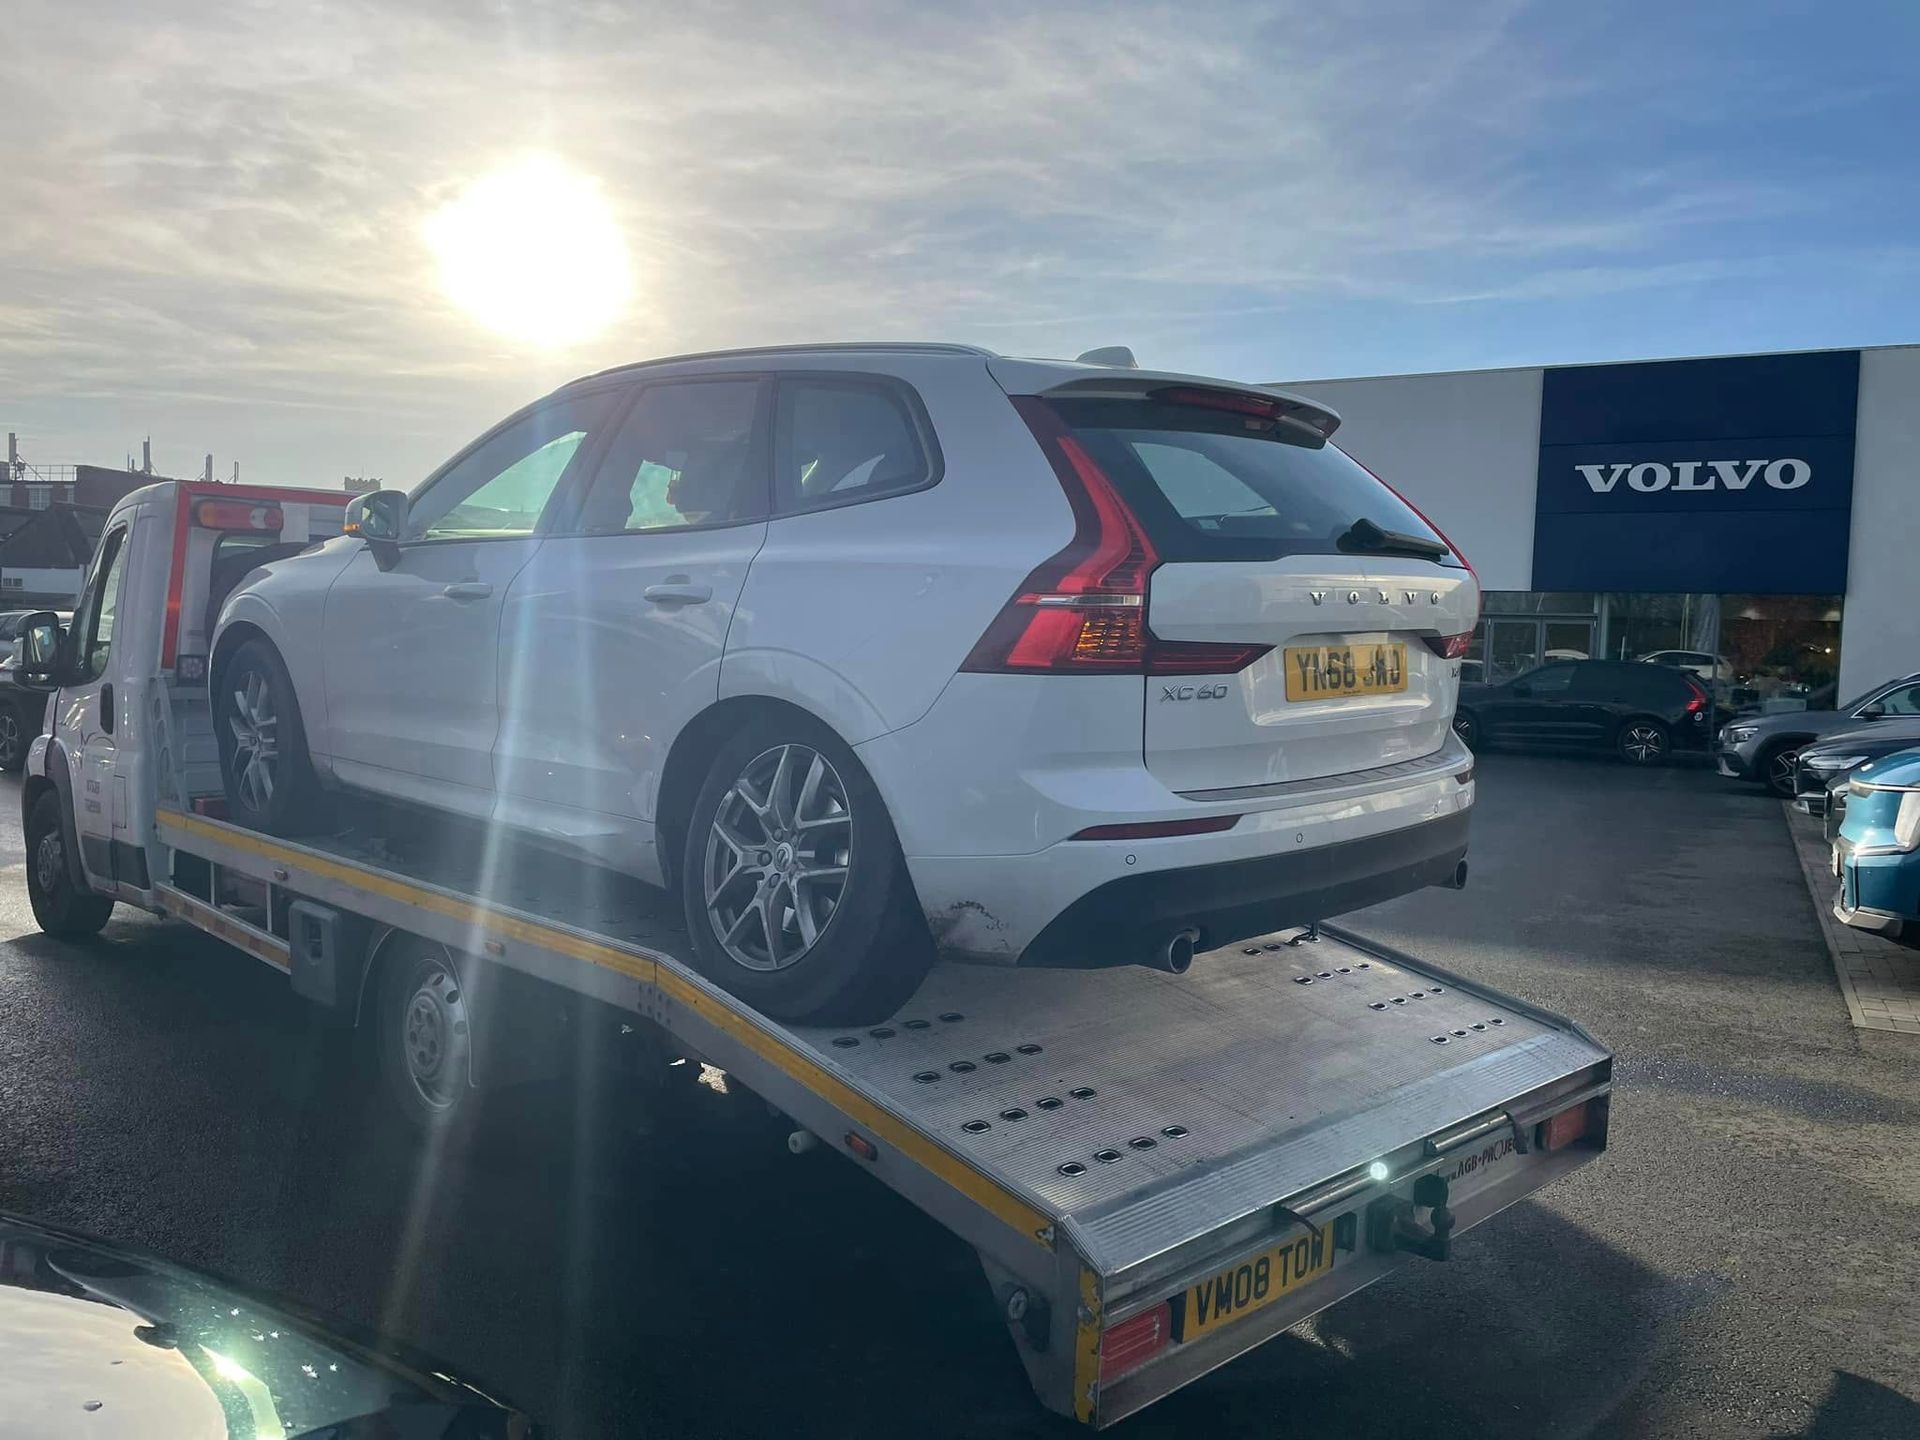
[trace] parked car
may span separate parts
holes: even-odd
[[[43,612],[18,612],[14,615],[0,616],[0,641],[5,643],[6,653],[0,656],[0,771],[17,774],[24,766],[28,748],[44,727],[47,701],[45,693],[20,686],[17,679],[21,632],[18,625],[30,614]],[[62,627],[71,621],[71,614],[62,612],[57,617]],[[11,634],[6,632],[9,620],[12,624]]]
[[[1815,739],[1863,723],[1873,723],[1889,717],[1920,717],[1920,671],[1889,681],[1839,707],[1735,718],[1721,729],[1716,743],[1716,759],[1721,775],[1764,784],[1784,799],[1794,795],[1796,758],[1799,750]]]
[[[0,1429],[24,1437],[85,1437],[380,1436],[438,1437],[442,1440],[530,1440],[536,1432],[529,1419],[453,1376],[446,1365],[214,1276],[74,1231],[0,1214],[0,1334],[6,1337],[7,1364],[0,1366]]]
[[[1676,749],[1705,749],[1711,729],[1711,701],[1705,686],[1687,671],[1616,661],[1565,661],[1546,664],[1499,685],[1462,686],[1454,721],[1456,733],[1472,748],[1495,744],[1519,744],[1611,750],[1633,764],[1660,764]]]
[[[1328,440],[1338,418],[1319,404],[1255,386],[1106,365],[1009,359],[958,346],[867,346],[734,353],[626,367],[573,383],[494,428],[415,489],[357,498],[344,536],[258,570],[224,602],[211,659],[215,723],[233,818],[278,833],[312,824],[323,784],[482,818],[568,852],[681,890],[697,964],[761,1008],[787,1017],[871,1009],[878,989],[910,991],[933,952],[1003,964],[1148,962],[1183,969],[1194,951],[1452,880],[1465,851],[1471,757],[1450,733],[1458,670],[1479,609],[1477,579],[1437,529]]]
[[[1833,864],[1841,885],[1832,912],[1846,925],[1920,948],[1920,749],[1908,749],[1862,765],[1850,781],[1846,816],[1833,847]]]
[[[1797,752],[1794,790],[1797,803],[1810,814],[1824,814],[1826,798],[1831,788],[1865,763],[1920,745],[1920,716],[1906,719],[1890,718],[1853,729],[1831,733]]]
[[[1707,652],[1687,650],[1660,650],[1637,656],[1638,663],[1653,663],[1687,670],[1705,682],[1726,684],[1735,679],[1733,665],[1723,657]]]

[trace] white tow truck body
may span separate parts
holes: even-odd
[[[717,1065],[792,1119],[796,1130],[870,1172],[975,1247],[1040,1400],[1093,1426],[1110,1424],[1407,1262],[1446,1260],[1452,1236],[1596,1157],[1606,1144],[1612,1055],[1572,1022],[1333,927],[1263,936],[1199,958],[1184,976],[1139,967],[1015,970],[940,965],[895,1017],[861,1029],[784,1025],[755,1012],[686,966],[676,905],[657,890],[482,835],[441,834],[344,801],[338,830],[294,843],[227,824],[204,679],[212,610],[243,571],[249,546],[269,555],[338,532],[343,494],[165,483],[134,492],[112,512],[57,664],[50,728],[29,750],[24,809],[58,795],[63,883],[192,924],[287,974],[296,991],[348,1023],[380,1025],[381,967],[396,938],[440,948],[477,1008],[466,1085],[517,1079],[583,1017],[654,1035],[671,1052]]]

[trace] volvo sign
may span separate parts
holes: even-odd
[[[1846,582],[1859,356],[1849,351],[1554,369],[1543,374],[1532,588],[1539,591],[1842,593]]]

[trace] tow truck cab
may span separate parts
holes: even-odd
[[[48,786],[62,795],[65,861],[73,878],[94,892],[149,909],[157,908],[156,878],[167,877],[170,862],[153,829],[149,797],[218,795],[221,784],[205,683],[208,648],[220,604],[247,573],[259,565],[341,533],[347,494],[295,488],[164,481],[129,493],[110,512],[65,633],[40,688],[52,689],[47,733],[34,739],[28,752],[22,804],[28,810]]]

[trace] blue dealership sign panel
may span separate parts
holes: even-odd
[[[1846,586],[1859,360],[1856,351],[1550,369],[1544,372],[1532,583],[1534,590],[1839,594]]]

